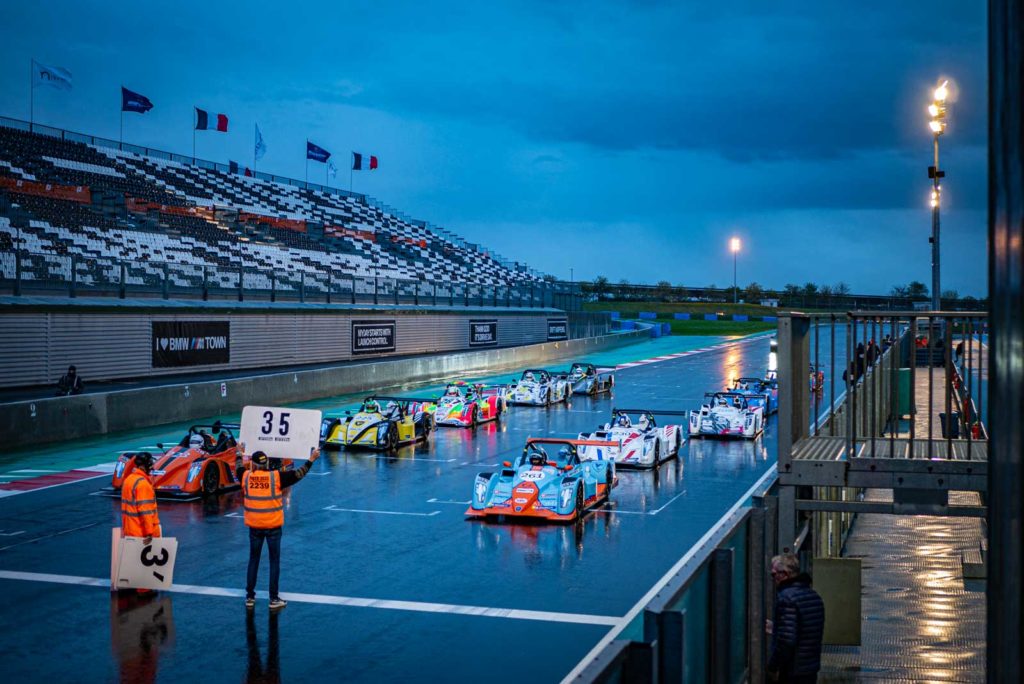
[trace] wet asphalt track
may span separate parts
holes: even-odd
[[[151,681],[200,677],[217,681],[245,681],[278,674],[282,680],[387,681],[558,681],[775,462],[776,418],[757,442],[698,441],[683,447],[680,458],[653,472],[622,472],[610,504],[575,527],[470,522],[463,518],[474,476],[517,454],[527,436],[576,434],[606,420],[611,405],[683,409],[696,408],[705,390],[722,387],[729,378],[765,372],[769,341],[764,337],[696,355],[619,370],[614,398],[574,398],[571,407],[513,408],[505,421],[471,430],[438,429],[427,446],[405,447],[394,457],[358,452],[327,453],[289,494],[283,543],[282,591],[308,594],[271,619],[264,598],[249,621],[241,599],[248,545],[237,492],[206,502],[160,505],[164,533],[180,540],[175,582],[193,588],[148,600],[111,597],[107,589],[76,578],[108,579],[110,528],[118,523],[119,502],[94,494],[105,478],[0,499],[0,582],[5,602],[0,645],[4,672],[11,681]],[[61,583],[12,579],[12,572],[54,574]],[[365,607],[341,597],[389,601]],[[260,585],[267,586],[265,560]]]

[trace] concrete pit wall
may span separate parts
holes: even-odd
[[[328,368],[254,376],[217,381],[172,385],[0,404],[0,443],[6,448],[66,440],[235,413],[247,405],[282,405],[344,394],[376,391],[485,372],[490,373],[531,366],[543,366],[555,360],[572,358],[649,339],[649,331],[636,331],[581,339],[425,357],[368,362]]]

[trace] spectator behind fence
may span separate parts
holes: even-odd
[[[825,616],[824,604],[820,596],[811,587],[811,578],[805,573],[800,572],[798,559],[793,553],[772,557],[771,574],[777,590],[773,620],[767,622],[766,631],[772,636],[770,654],[767,669],[770,681],[798,684],[816,683],[820,666]]]
[[[56,396],[80,395],[84,390],[84,385],[74,365],[70,365],[68,369],[67,373],[59,379]]]

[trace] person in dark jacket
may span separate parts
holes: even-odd
[[[768,630],[772,637],[770,654],[767,669],[773,681],[796,684],[807,684],[816,682],[820,666],[825,615],[824,603],[818,593],[811,587],[810,576],[799,571],[799,561],[793,553],[773,557],[771,564],[771,572],[777,591],[773,621],[768,622]]]
[[[59,379],[56,396],[65,396],[81,394],[84,390],[84,385],[74,365],[70,365],[67,373]]]

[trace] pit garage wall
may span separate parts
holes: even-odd
[[[207,382],[169,385],[0,404],[0,443],[9,448],[32,444],[54,442],[158,425],[240,413],[245,405],[281,405],[339,395],[406,387],[412,384],[560,363],[565,366],[576,357],[649,339],[649,331],[643,330],[539,344],[400,359],[377,360],[319,369],[277,373]]]
[[[575,337],[600,335],[609,332],[608,317],[600,319],[553,309],[521,310],[482,309],[453,311],[395,310],[341,308],[314,310],[192,310],[165,312],[157,310],[115,311],[110,307],[27,310],[15,306],[0,315],[0,387],[52,386],[72,363],[86,382],[121,379],[349,361],[361,359],[519,346]],[[153,322],[229,323],[229,360],[225,363],[155,367],[152,348],[158,344]],[[383,353],[353,348],[353,321],[372,324],[394,323],[394,350]],[[470,322],[495,323],[496,341],[471,340]],[[568,320],[568,325],[559,333],[559,322]]]

